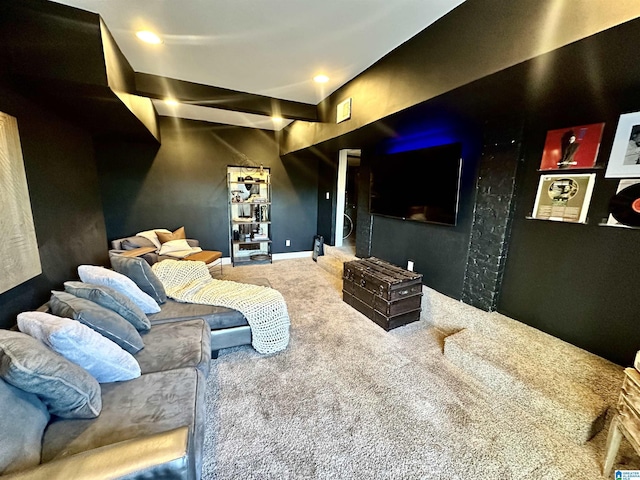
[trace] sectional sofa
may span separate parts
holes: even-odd
[[[143,259],[112,258],[113,270],[89,266],[79,266],[80,281],[65,282],[65,292],[53,292],[50,301],[38,311],[19,314],[17,329],[0,331],[0,401],[3,406],[0,415],[0,471],[2,478],[49,479],[163,478],[198,479],[201,475],[205,416],[205,382],[209,372],[213,340],[216,329],[246,325],[249,344],[251,337],[246,319],[238,312],[214,306],[183,304],[164,298],[152,278],[142,278],[151,271]],[[113,381],[126,366],[126,361],[112,361],[108,366],[98,365],[98,373],[92,358],[84,368],[62,356],[72,343],[71,353],[85,353],[84,347],[77,346],[76,330],[81,327],[118,346],[118,350],[132,356],[140,369],[125,380]],[[141,304],[136,298],[122,298],[134,288],[146,296]],[[112,285],[113,278],[128,280],[130,284]],[[106,348],[100,347],[95,350],[99,356]],[[41,332],[58,324],[53,332]]]
[[[211,338],[212,358],[217,359],[219,350],[236,346],[252,344],[252,332],[245,316],[237,310],[221,307],[195,304],[187,305],[169,299],[160,305],[162,311],[149,317],[153,322],[158,323],[168,320],[191,318],[204,318],[211,327]],[[140,248],[157,246],[148,238],[138,235],[114,239],[111,243],[110,257],[124,252]],[[159,255],[155,252],[150,252],[140,256],[150,265],[166,259],[172,259],[173,257]],[[265,279],[257,279],[251,283],[259,285],[270,287],[269,282]],[[190,246],[199,247],[199,241],[195,239],[186,239]]]

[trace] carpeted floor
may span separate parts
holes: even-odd
[[[607,428],[586,444],[579,445],[554,431],[554,426],[526,414],[526,405],[514,404],[465,373],[443,355],[444,332],[434,326],[436,318],[468,318],[470,322],[480,322],[485,313],[427,289],[423,320],[387,333],[341,300],[341,278],[321,268],[308,257],[258,266],[224,267],[223,279],[236,280],[264,277],[285,296],[291,319],[291,341],[287,351],[264,357],[248,346],[223,350],[213,363],[208,383],[207,423],[203,475],[204,479],[441,479],[598,479],[600,471]],[[637,457],[623,441],[617,467],[640,468]]]

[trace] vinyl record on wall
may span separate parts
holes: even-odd
[[[640,183],[636,183],[621,190],[611,199],[609,206],[609,211],[614,218],[623,225],[640,227]]]

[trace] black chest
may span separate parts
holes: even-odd
[[[414,321],[419,320],[421,309],[422,285],[422,275],[404,269],[374,257],[368,259],[345,262],[343,269],[343,300],[379,325],[387,331]]]

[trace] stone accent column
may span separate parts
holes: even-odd
[[[463,302],[488,311],[495,310],[501,286],[508,247],[511,223],[515,201],[515,185],[517,168],[520,161],[522,126],[520,121],[515,128],[505,128],[510,122],[505,122],[501,125],[493,124],[486,126],[485,137],[476,186],[476,197],[470,241],[462,295]]]

